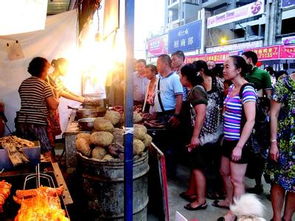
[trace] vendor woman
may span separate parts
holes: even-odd
[[[46,80],[49,84],[53,90],[55,98],[58,99],[61,97],[63,97],[67,99],[77,101],[83,103],[87,103],[91,102],[90,99],[84,97],[73,93],[66,88],[60,78],[61,76],[65,76],[67,73],[69,64],[66,58],[59,58],[57,59],[53,59],[51,63],[51,64],[54,69],[53,73],[49,74]],[[49,125],[48,130],[48,135],[52,145],[54,146],[55,135],[56,136],[60,134],[61,134],[60,122],[59,117],[58,110],[52,110],[54,111],[50,111],[48,121]]]
[[[47,157],[53,158],[53,147],[50,142],[47,132],[48,125],[47,122],[48,114],[50,110],[57,110],[59,102],[54,96],[52,90],[45,80],[47,77],[48,71],[50,67],[50,63],[44,58],[40,57],[34,57],[28,66],[28,71],[32,76],[24,80],[21,84],[18,91],[20,96],[21,102],[21,107],[19,112],[18,112],[16,121],[17,125],[16,125],[19,135],[26,139],[33,140],[39,140],[41,145],[41,152]]]

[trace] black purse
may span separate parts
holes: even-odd
[[[251,151],[252,150],[253,150],[255,144],[255,140],[254,135],[255,131],[254,126],[252,130],[252,131],[247,141],[244,146],[244,148],[246,148]],[[240,131],[242,134],[242,130],[246,122],[246,120],[244,108],[242,103],[242,112],[240,128]],[[247,84],[242,85],[240,90],[239,92],[239,96],[242,102],[243,97],[242,95],[245,87],[248,86],[254,87],[253,84],[249,83],[245,83]],[[256,108],[257,110],[257,107]]]

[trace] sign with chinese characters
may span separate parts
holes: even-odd
[[[147,47],[148,57],[158,56],[162,54],[167,54],[168,52],[167,48],[168,40],[168,36],[167,34],[165,35],[159,36],[148,40],[147,43]]]
[[[233,22],[251,17],[264,13],[264,0],[257,0],[257,1],[232,10],[227,11],[214,16],[209,17],[207,20],[207,28],[211,28],[219,26]]]
[[[280,46],[272,46],[268,47],[265,47],[249,49],[250,50],[255,52],[257,54],[258,58],[259,61],[268,60],[275,60],[280,58]],[[249,51],[248,50],[244,50],[247,51]]]
[[[253,51],[257,54],[258,58],[258,61],[276,60],[281,59],[295,59],[295,45],[285,46],[287,45],[272,45],[274,46],[262,47],[255,48],[244,50],[235,51],[229,52],[230,51],[217,53],[204,54],[200,54],[186,57],[186,63],[192,63],[193,61],[200,60],[209,61],[209,60],[213,61],[217,63],[223,63],[229,56],[234,55],[240,55],[245,51],[249,51],[249,50]]]
[[[280,55],[281,58],[288,59],[295,59],[295,46],[281,46]]]
[[[168,53],[172,53],[179,50],[186,52],[187,51],[193,51],[197,49],[200,49],[201,45],[201,21],[196,21],[185,25],[169,31],[168,34]]]
[[[232,53],[227,52],[224,52],[220,53],[204,54],[199,55],[189,56],[186,57],[186,63],[192,63],[194,61],[199,60],[210,61],[214,61],[216,63],[222,63],[226,60],[228,56],[232,55]]]
[[[283,8],[288,7],[295,5],[295,0],[281,0],[281,3]]]
[[[219,46],[212,47],[206,48],[206,53],[215,53],[227,51],[244,50],[242,49],[252,48],[261,47],[263,42],[261,41],[263,40],[258,40],[260,41],[254,41],[239,43],[227,45]]]

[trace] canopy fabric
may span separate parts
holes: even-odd
[[[78,29],[78,14],[77,10],[73,10],[53,16],[47,16],[45,30],[6,36],[0,36],[0,99],[5,105],[5,114],[8,120],[8,125],[11,130],[14,130],[14,121],[16,114],[20,107],[20,100],[18,92],[18,89],[22,81],[30,76],[27,70],[28,65],[32,58],[38,56],[45,57],[50,63],[52,59],[60,57],[66,57],[70,55],[73,50],[77,49]],[[67,105],[76,106],[79,104],[78,103],[61,98],[59,107],[60,111],[62,131],[64,131],[67,123],[70,110],[67,109]],[[21,49],[24,57],[20,56],[15,60],[11,60],[8,58],[7,47],[7,43],[14,46],[16,41],[18,41],[19,49]],[[80,92],[80,79],[77,79],[76,87],[78,92]]]

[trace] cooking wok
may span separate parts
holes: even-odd
[[[92,131],[94,127],[94,122],[95,118],[82,118],[78,120],[78,122],[80,130],[85,131]]]
[[[106,112],[106,108],[102,107],[97,107],[92,109],[82,108],[73,108],[68,106],[69,110],[70,109],[76,110],[76,115],[77,119],[85,118],[89,118],[102,117],[104,116]]]

